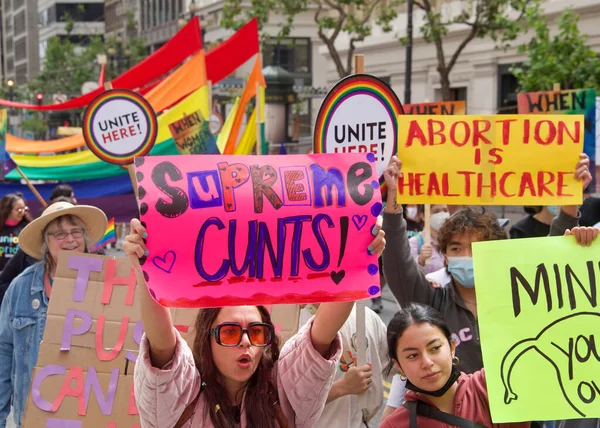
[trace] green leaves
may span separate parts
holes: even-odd
[[[90,36],[85,46],[77,45],[66,38],[62,40],[58,37],[49,38],[47,46],[42,71],[33,79],[28,82],[28,88],[32,93],[41,92],[48,94],[61,93],[73,96],[80,95],[83,83],[98,80],[100,67],[97,63],[97,55],[102,54],[107,55],[111,48],[117,52],[121,52],[123,64],[121,71],[125,71],[127,65],[133,66],[148,54],[142,39],[131,39],[119,45],[119,40],[112,38],[104,40],[99,36]],[[119,71],[107,64],[106,75],[107,80],[115,78]]]
[[[512,67],[511,71],[519,81],[520,90],[525,92],[552,90],[554,83],[560,83],[562,89],[591,88],[600,89],[600,59],[594,51],[586,45],[587,37],[578,30],[579,16],[571,10],[567,10],[557,19],[558,30],[554,35],[550,34],[547,19],[540,14],[529,13],[528,17],[536,34],[529,43],[524,44],[519,47],[519,52],[528,54],[528,60],[524,65]]]
[[[242,8],[242,0],[225,0],[221,25],[227,28],[237,29],[251,18],[256,17],[264,37],[284,37],[289,35],[295,20],[300,13],[311,13],[317,26],[319,37],[327,47],[341,78],[351,73],[351,61],[356,42],[362,41],[372,34],[373,26],[380,26],[385,33],[392,30],[391,21],[397,17],[397,7],[402,0],[251,0],[249,9]],[[346,50],[346,62],[342,58],[336,47],[336,41],[342,31],[350,37]],[[274,21],[279,22],[277,34],[265,34],[264,28],[266,23]]]
[[[450,73],[464,49],[474,38],[489,38],[497,42],[498,47],[506,47],[508,43],[516,39],[519,34],[528,28],[529,22],[527,18],[528,11],[532,14],[538,11],[540,6],[540,0],[466,0],[452,3],[453,7],[448,7],[448,3],[442,1],[426,0],[414,0],[414,3],[424,18],[420,27],[420,31],[425,41],[435,45],[443,100],[450,100]],[[459,29],[467,30],[455,49],[451,53],[447,52],[444,39],[451,29],[455,31]],[[401,44],[406,44],[406,38],[400,38]],[[462,9],[456,10],[459,5]]]

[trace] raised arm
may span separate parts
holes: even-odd
[[[314,348],[325,358],[329,357],[331,345],[337,334],[346,321],[352,310],[354,302],[334,302],[330,303],[324,303],[320,305],[314,320],[311,332],[311,337]],[[385,232],[381,231],[381,223],[379,219],[374,229],[375,237],[368,248],[371,253],[379,255],[383,253],[386,246]]]
[[[151,296],[147,288],[146,283],[141,270],[139,261],[147,256],[148,252],[144,240],[147,236],[146,231],[138,219],[133,219],[131,222],[131,233],[126,237],[123,249],[136,270],[138,284],[145,285],[137,288],[140,297],[141,315],[144,330],[150,346],[150,356],[153,367],[161,368],[172,359],[175,352],[176,344],[176,338],[169,309],[158,304]]]
[[[387,188],[387,203],[383,217],[383,230],[385,231],[388,245],[383,255],[383,268],[386,281],[395,297],[402,306],[410,302],[418,302],[431,305],[435,291],[428,282],[411,253],[406,227],[406,222],[403,217],[401,206],[396,199],[398,180],[401,176],[401,162],[397,157],[393,157],[384,172]]]
[[[575,204],[570,206],[562,206],[558,216],[552,221],[550,235],[548,236],[562,236],[566,231],[578,226],[580,215],[578,208]],[[590,161],[588,155],[582,153],[578,162],[575,168],[575,172],[574,176],[576,180],[581,181],[583,192],[588,187],[592,180],[592,177],[589,169]]]

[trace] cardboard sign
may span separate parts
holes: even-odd
[[[584,150],[581,151],[588,155],[592,164],[590,170],[595,171],[596,153],[596,89],[576,89],[574,90],[567,90],[543,92],[523,93],[517,95],[518,110],[519,114],[541,114],[546,115],[547,113],[571,115],[576,114],[584,114]],[[590,186],[591,193],[595,193],[595,174],[592,173],[593,180]]]
[[[183,118],[177,120],[168,126],[178,149],[181,154],[219,154],[215,138],[210,129],[209,121],[205,120],[200,109],[189,115],[184,114]]]
[[[445,102],[440,102],[421,103],[413,104],[405,104],[403,107],[406,115],[466,115],[466,105],[465,101],[449,101]]]
[[[600,313],[598,309],[598,279],[600,275],[600,240],[588,249],[577,245],[573,237],[557,237],[484,242],[473,244],[478,319],[493,423],[600,417]]]
[[[61,252],[49,305],[45,329],[26,407],[24,422],[24,428],[109,428],[114,427],[139,428],[139,418],[133,390],[133,373],[143,329],[136,287],[136,276],[128,259]],[[299,312],[298,306],[274,305],[271,312],[277,332],[286,340],[297,331]],[[194,341],[197,310],[171,309],[173,323],[191,347]]]
[[[142,267],[150,292],[160,304],[170,307],[216,307],[243,304],[304,303],[365,299],[379,294],[377,256],[368,254],[367,249],[373,239],[371,232],[382,207],[373,154],[262,156],[155,156],[136,159],[141,219],[148,230],[147,244],[150,254]]]
[[[575,167],[582,152],[584,129],[582,116],[552,116],[500,115],[491,116],[399,116],[399,156],[402,162],[403,177],[399,180],[398,201],[402,203],[433,204],[438,203],[476,205],[577,205],[582,203],[582,184],[574,179]]]
[[[403,112],[401,103],[391,88],[384,82],[373,76],[360,74],[347,77],[338,82],[325,98],[317,116],[314,133],[314,153],[373,153],[375,157],[378,177],[383,185],[383,172],[390,160],[397,152],[397,145],[398,127],[397,116]]]
[[[120,165],[132,164],[134,157],[146,155],[154,145],[158,130],[157,118],[151,105],[140,95],[132,91],[120,89],[103,92],[90,103],[85,112],[83,122],[83,134],[86,142],[91,151],[101,159],[107,162]]]

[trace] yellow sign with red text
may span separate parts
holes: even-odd
[[[437,203],[479,205],[577,205],[582,203],[582,184],[574,179],[575,167],[583,150],[584,128],[583,115],[543,115],[451,116],[401,116],[399,122],[398,155],[402,162],[402,176],[399,180],[397,196],[399,203],[433,204]]]

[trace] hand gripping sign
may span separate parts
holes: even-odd
[[[357,74],[345,78],[336,84],[326,97],[318,113],[314,134],[314,153],[373,153],[376,161],[377,175],[383,185],[383,172],[392,157],[397,153],[398,133],[398,115],[403,114],[402,106],[393,90],[384,82],[373,76],[361,74]]]
[[[369,254],[368,248],[373,238],[372,232],[382,207],[373,153],[337,155],[231,156],[189,155],[137,158],[135,162],[139,196],[140,219],[147,228],[149,256],[141,263],[151,295],[162,305],[172,307],[217,307],[243,304],[300,303],[360,300],[380,293],[377,256]]]
[[[132,164],[134,157],[146,155],[152,148],[155,142],[158,130],[157,119],[152,107],[142,96],[132,91],[122,89],[108,90],[101,94],[92,101],[86,110],[83,121],[83,134],[86,142],[91,151],[99,158],[109,163],[121,165]]]

